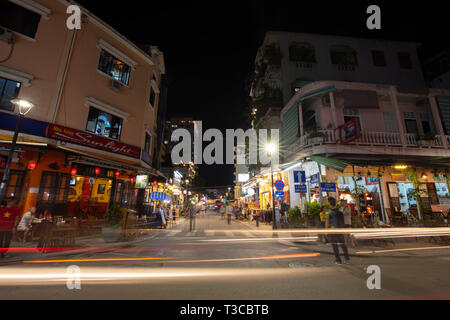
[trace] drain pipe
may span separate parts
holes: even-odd
[[[70,46],[69,50],[65,64],[63,76],[58,89],[57,98],[54,113],[51,122],[54,123],[56,122],[56,117],[59,110],[61,100],[64,89],[66,79],[73,51],[74,44],[76,39],[77,30],[75,29],[73,32]]]

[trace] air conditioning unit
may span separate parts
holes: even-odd
[[[117,92],[121,92],[123,85],[122,83],[116,80],[112,79],[110,81],[110,88]]]
[[[6,28],[0,27],[0,40],[9,43],[13,42],[12,41],[13,35],[11,31],[7,30]]]

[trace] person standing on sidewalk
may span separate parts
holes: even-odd
[[[352,228],[352,221],[351,209],[348,205],[346,200],[341,200],[341,206],[344,217],[344,227],[347,228]],[[351,241],[353,249],[355,246],[355,245],[353,237],[350,234],[345,236],[348,238],[346,239]]]
[[[333,229],[337,228],[339,229],[344,228],[344,216],[342,212],[337,205],[336,199],[332,197],[328,197],[328,203],[330,207],[327,211],[325,219],[326,219],[325,228],[327,229],[331,228]],[[335,256],[335,264],[342,264],[341,258],[340,258],[338,245],[340,245],[342,249],[344,256],[345,260],[345,264],[349,264],[350,260],[347,247],[345,244],[344,234],[330,234],[326,237],[328,238],[328,242],[332,244],[333,249]]]
[[[20,212],[19,208],[16,205],[16,200],[12,199],[8,199],[6,203],[2,202],[0,209],[0,249],[1,257],[5,259],[7,250],[9,248],[14,231],[18,223]]]
[[[231,220],[233,212],[233,206],[228,202],[226,206],[226,213],[228,221],[228,224],[231,224]]]

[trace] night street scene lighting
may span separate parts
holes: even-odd
[[[373,313],[406,318],[417,310],[445,310],[447,305],[421,306],[424,300],[450,300],[450,35],[449,12],[442,1],[350,1],[242,1],[238,2],[75,0],[0,0],[0,299],[6,302],[4,310],[19,310],[23,317],[49,316],[44,301],[29,309],[24,300],[49,300],[53,309],[55,300],[111,300],[111,308],[64,308],[59,318],[73,310],[92,313],[141,311],[144,317],[159,311],[164,319],[280,319],[305,316],[305,311],[329,312],[331,317]],[[141,306],[126,307],[121,300],[144,300]],[[354,311],[364,299],[363,313]],[[418,301],[413,305],[403,306],[404,300]]]

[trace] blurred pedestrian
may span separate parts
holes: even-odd
[[[17,227],[17,231],[24,232],[23,237],[23,243],[25,243],[29,233],[31,232],[31,224],[33,220],[36,213],[36,209],[35,207],[31,207],[22,217]]]
[[[5,202],[2,202],[0,208],[0,249],[1,257],[4,258],[7,256],[6,253],[9,247],[18,222],[19,221],[20,211],[17,205],[17,201],[13,199],[9,199]]]
[[[344,216],[342,212],[337,205],[336,199],[332,197],[328,197],[328,203],[330,207],[327,211],[326,216],[326,222],[325,229],[339,229],[344,228]],[[332,245],[335,256],[335,264],[341,265],[342,261],[339,254],[339,249],[338,245],[340,246],[343,252],[346,264],[350,263],[347,246],[345,244],[344,234],[338,234],[334,233],[327,236],[328,240]]]

